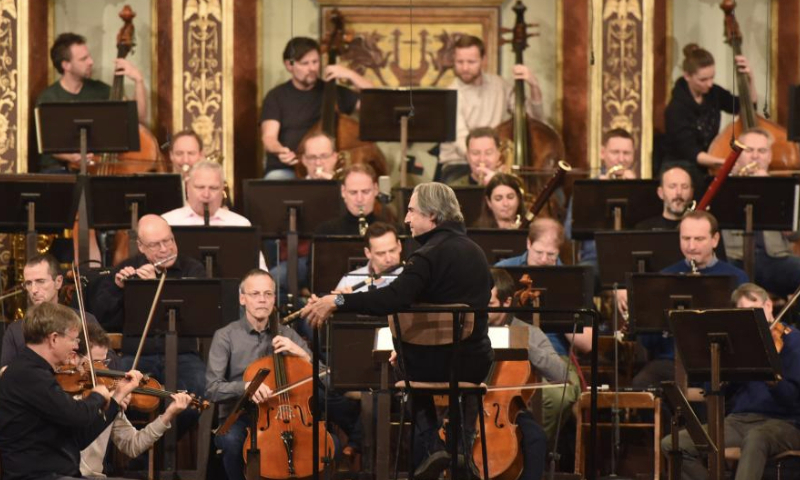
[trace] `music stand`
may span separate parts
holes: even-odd
[[[683,358],[687,373],[692,379],[711,381],[711,391],[707,393],[710,438],[717,447],[716,454],[709,458],[709,478],[721,479],[724,472],[724,395],[721,389],[721,382],[772,381],[780,379],[780,361],[762,308],[752,309],[736,309],[677,311],[670,312],[669,321],[675,337],[676,348]]]
[[[536,290],[540,291],[538,307],[546,309],[560,309],[593,308],[594,277],[590,266],[523,266],[519,267],[498,267],[507,271],[515,281],[515,290],[523,289],[527,286],[519,282],[523,275],[527,274],[533,282],[532,287]],[[547,312],[538,314],[541,322],[541,328],[548,332],[572,332],[576,321],[575,316],[569,314]],[[518,318],[528,322],[532,321],[530,316],[523,314],[518,314]],[[583,320],[579,318],[577,332],[582,332]]]
[[[297,269],[298,259],[298,235],[311,235],[318,225],[329,219],[339,216],[343,210],[339,183],[332,180],[283,180],[277,181],[256,179],[244,180],[243,188],[244,198],[244,214],[254,225],[259,227],[263,237],[277,237],[286,235],[288,252],[286,264],[288,288],[291,298],[297,298],[298,290],[298,273]]]
[[[462,186],[460,187],[451,187],[456,195],[464,218],[464,223],[468,226],[474,224],[480,216],[484,202],[484,198],[485,188],[476,186]],[[398,203],[399,218],[405,218],[408,203],[413,192],[413,187],[397,187],[393,189],[393,193]]]
[[[400,164],[400,175],[401,187],[407,187],[407,147],[409,142],[446,142],[456,140],[457,91],[446,89],[401,89],[365,89],[360,92],[360,117],[369,120],[360,122],[359,137],[361,141],[384,141],[401,143]]]
[[[611,289],[616,282],[623,289],[626,279],[626,273],[658,272],[684,258],[680,248],[679,235],[677,230],[670,231],[597,231],[594,238],[596,242],[601,286],[606,289]]]
[[[0,205],[4,205],[0,212],[0,231],[12,233],[22,231],[26,232],[26,255],[29,260],[37,251],[37,236],[39,231],[56,232],[72,228],[81,192],[76,186],[76,175],[12,174],[2,174],[0,178]],[[37,216],[37,204],[39,204]]]
[[[143,174],[107,176],[92,176],[88,178],[87,200],[89,207],[89,226],[98,230],[129,229],[128,249],[132,254],[138,251],[137,242],[138,219],[147,214],[160,214],[183,206],[180,174],[161,174],[145,173]]]
[[[467,232],[468,237],[481,247],[485,254],[490,265],[492,265],[502,260],[519,254],[526,251],[528,234],[527,230],[513,230],[497,229],[469,228]]]
[[[668,464],[670,480],[680,480],[682,453],[679,448],[679,429],[684,425],[698,451],[716,453],[718,448],[711,439],[692,409],[688,401],[674,382],[664,381],[661,382],[663,398],[672,410],[671,425],[671,447]]]
[[[788,177],[730,177],[722,185],[714,198],[711,211],[717,219],[721,229],[736,229],[744,231],[743,254],[744,269],[750,279],[755,277],[755,245],[754,230],[765,230],[796,231],[798,227],[798,211],[800,199],[800,187],[796,178]]]
[[[208,278],[220,277],[229,278],[243,278],[247,272],[259,266],[259,261],[261,237],[257,227],[206,226],[173,226],[172,231],[181,253],[197,259],[205,265]]]
[[[349,272],[368,263],[364,253],[365,242],[363,237],[355,236],[325,236],[314,236],[311,251],[311,291],[323,294],[334,290],[341,278]]]
[[[86,196],[87,154],[90,149],[94,153],[135,151],[139,150],[138,117],[135,101],[98,101],[94,102],[63,102],[45,103],[36,107],[35,116],[38,148],[40,153],[67,153],[80,152],[80,172],[77,181],[80,190],[78,226],[79,260],[85,261],[89,259],[89,246],[88,207]]]
[[[175,391],[177,386],[178,337],[212,337],[215,331],[230,321],[239,317],[238,292],[238,279],[167,279],[164,284],[162,294],[153,317],[148,339],[163,337],[165,346],[164,353],[165,368],[164,381],[166,390]],[[158,282],[153,280],[130,279],[125,282],[124,299],[123,351],[136,339],[141,338]],[[172,478],[176,469],[175,459],[177,436],[177,429],[170,429],[165,435],[162,477]],[[210,422],[207,428],[199,428],[198,452],[207,452],[207,446],[210,439]],[[204,465],[207,459],[198,458],[198,465]]]
[[[573,187],[572,210],[573,215],[572,238],[582,240],[591,239],[596,230],[617,230],[630,229],[640,221],[661,214],[663,210],[663,203],[656,194],[658,180],[593,180],[576,180]]]

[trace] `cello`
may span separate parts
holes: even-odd
[[[497,131],[501,139],[513,145],[513,164],[512,169],[517,171],[549,169],[555,169],[558,161],[564,158],[565,152],[563,141],[557,132],[549,125],[541,121],[534,119],[527,115],[525,107],[525,80],[517,79],[514,83],[514,112],[512,118],[497,126]],[[527,8],[518,0],[513,9],[516,16],[514,27],[510,29],[502,29],[502,31],[512,33],[512,40],[501,39],[500,44],[511,43],[515,54],[515,65],[523,65],[523,52],[528,47],[527,38],[534,35],[528,33],[524,15]]]
[[[737,84],[740,102],[740,112],[737,119],[725,127],[715,138],[709,148],[708,154],[724,159],[730,151],[730,139],[739,137],[741,133],[755,127],[761,128],[769,132],[774,139],[772,147],[772,158],[770,170],[795,170],[800,168],[800,152],[797,144],[788,140],[786,129],[775,123],[757,114],[750,96],[750,81],[748,74],[737,71]],[[742,55],[742,34],[734,13],[736,5],[735,0],[723,0],[720,7],[725,12],[725,28],[726,42],[731,46],[734,56]]]
[[[311,414],[310,402],[314,400],[313,382],[300,383],[314,375],[313,366],[301,358],[287,355],[273,353],[250,364],[242,375],[245,382],[252,380],[262,368],[268,368],[274,373],[263,381],[275,392],[281,392],[258,406],[258,419],[255,433],[249,429],[244,445],[243,453],[246,460],[251,435],[256,435],[258,447],[260,451],[260,476],[267,479],[310,478],[314,470],[312,455],[314,419]],[[334,445],[331,435],[326,431],[324,421],[319,421],[320,432],[325,432],[319,436],[319,452],[326,452],[325,447]],[[273,337],[279,334],[278,328],[280,321],[273,315],[269,327]],[[325,466],[322,455],[316,471],[322,471]],[[286,388],[294,384],[294,388]]]
[[[338,171],[352,164],[365,163],[369,164],[379,176],[387,174],[388,170],[385,157],[379,148],[373,143],[359,140],[359,121],[338,111],[337,102],[337,83],[336,78],[325,82],[321,112],[321,118],[306,134],[301,141],[298,150],[298,157],[302,156],[302,152],[306,139],[321,132],[334,139],[334,150],[340,153],[334,170]],[[337,58],[346,48],[344,25],[344,20],[337,8],[330,13],[331,31],[321,48],[327,55],[327,65],[333,65],[337,63]],[[297,162],[295,169],[298,178],[305,178],[308,172],[302,162]]]

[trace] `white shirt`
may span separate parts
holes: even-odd
[[[369,265],[367,265],[353,271],[342,277],[336,287],[337,291],[345,287],[350,287],[369,279],[370,272]],[[374,281],[374,286],[377,288],[382,288],[388,285],[403,271],[403,267],[399,267],[391,272]],[[369,290],[369,284],[366,284],[361,287],[352,292],[364,292]]]
[[[170,226],[204,226],[204,219],[202,215],[198,215],[188,204],[182,207],[162,214],[162,218],[164,218]],[[245,217],[229,210],[226,208],[219,208],[214,214],[209,216],[209,222],[210,226],[240,226],[247,227],[251,226],[251,222]],[[268,270],[263,253],[259,250],[259,268],[268,272]]]
[[[109,439],[113,439],[114,444],[126,457],[136,458],[148,449],[170,428],[170,424],[165,424],[159,417],[141,430],[137,430],[125,416],[124,412],[120,412],[113,422],[87,447],[81,451],[80,468],[82,475],[89,477],[106,477],[103,472],[104,460],[107,450]]]

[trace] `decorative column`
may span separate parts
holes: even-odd
[[[27,171],[28,97],[27,69],[28,65],[28,13],[29,3],[25,1],[7,1],[0,2],[0,173],[21,173]]]

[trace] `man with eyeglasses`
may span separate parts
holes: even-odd
[[[278,325],[278,335],[273,335],[269,329],[275,306],[276,285],[271,275],[264,270],[256,269],[247,273],[240,283],[239,292],[239,301],[245,312],[243,317],[216,331],[211,344],[205,377],[206,385],[205,397],[218,404],[220,424],[231,414],[232,405],[244,392],[250,383],[242,380],[245,369],[256,360],[275,353],[299,357],[311,363],[311,353],[303,339],[290,327]],[[221,449],[224,469],[229,480],[244,480],[243,446],[251,420],[249,415],[241,415],[225,435],[217,435],[214,440],[217,448]],[[272,390],[263,383],[252,396],[252,401],[257,404],[267,401],[272,396]]]
[[[307,172],[305,179],[310,180],[329,180],[333,179],[336,173],[336,166],[338,158],[338,154],[334,149],[334,140],[325,133],[317,133],[307,138],[304,142],[301,148],[302,153],[301,160],[303,166]]]
[[[30,307],[44,303],[59,304],[59,291],[63,284],[63,277],[60,272],[57,260],[50,254],[32,256],[26,263],[23,270],[23,285],[28,295],[28,302]],[[0,361],[0,366],[6,366],[19,354],[25,349],[25,339],[23,335],[22,321],[17,321],[10,324],[4,333]],[[88,322],[98,324],[97,319],[88,311],[86,316]]]
[[[800,284],[800,258],[793,253],[793,241],[798,237],[798,232],[765,231],[755,231],[755,272],[754,281],[768,291],[783,296],[792,294]],[[772,146],[774,139],[769,132],[760,128],[753,128],[743,133],[738,139],[745,147],[733,170],[741,175],[758,176],[767,176],[772,157]],[[739,230],[723,230],[722,235],[728,260],[737,267],[743,268],[743,232]]]
[[[104,429],[114,421],[126,396],[139,386],[142,376],[140,372],[132,370],[119,379],[113,394],[102,384],[90,389],[88,397],[77,400],[63,390],[56,380],[54,369],[70,361],[80,343],[80,321],[77,314],[67,307],[43,301],[29,310],[23,323],[26,348],[8,367],[0,379],[0,454],[4,479],[26,479],[47,478],[65,480],[81,478],[80,465],[80,450],[91,444]]]
[[[140,252],[123,262],[100,280],[87,308],[95,313],[106,331],[121,332],[123,328],[125,282],[132,278],[156,280],[162,271],[166,270],[167,278],[205,278],[205,270],[199,261],[179,254],[177,245],[169,224],[159,215],[146,215],[140,218],[137,243]],[[178,373],[177,386],[179,390],[185,390],[201,396],[204,389],[204,376],[205,366],[198,354],[196,338],[182,337],[178,339]],[[150,372],[154,378],[164,382],[164,339],[148,338],[145,342],[139,366],[144,371]],[[131,366],[139,343],[140,336],[124,336],[122,348],[123,356],[121,363],[124,367]]]

